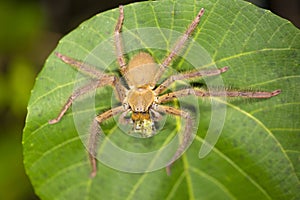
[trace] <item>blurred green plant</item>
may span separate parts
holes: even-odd
[[[44,21],[44,17],[38,4],[33,2],[19,1],[0,1],[0,92],[0,118],[1,122],[0,143],[0,199],[16,200],[23,199],[34,199],[35,197],[30,183],[27,176],[25,175],[22,160],[22,156],[21,135],[24,124],[24,118],[26,114],[26,109],[30,93],[38,67],[29,55],[32,50],[36,45],[37,40],[40,36]]]
[[[30,49],[31,45],[35,42],[36,38],[39,34],[39,32],[44,21],[40,7],[34,3],[19,1],[0,1],[0,25],[1,29],[0,34],[0,53],[4,53],[11,52],[15,53]]]
[[[8,65],[6,74],[1,76],[0,85],[1,89],[0,98],[0,110],[5,108],[10,110],[15,116],[23,117],[26,112],[27,103],[29,98],[31,89],[33,85],[34,79],[36,73],[35,68],[31,62],[31,61],[25,58],[20,56],[16,56]]]

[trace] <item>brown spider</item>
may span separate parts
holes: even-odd
[[[162,113],[169,114],[182,117],[186,122],[183,132],[184,138],[172,159],[168,163],[166,168],[168,175],[170,172],[170,167],[177,157],[181,155],[188,144],[191,134],[192,120],[189,112],[161,104],[171,101],[179,97],[191,95],[195,95],[199,97],[218,97],[225,96],[230,97],[259,98],[270,98],[281,93],[279,89],[272,92],[234,91],[215,91],[211,92],[198,88],[183,89],[165,94],[160,95],[175,81],[206,76],[215,76],[227,71],[229,67],[225,67],[214,70],[195,70],[175,75],[170,76],[159,85],[158,81],[161,77],[166,69],[177,55],[199,23],[204,11],[203,7],[199,12],[183,35],[175,44],[168,55],[159,66],[155,62],[152,56],[145,52],[141,52],[136,55],[126,64],[122,47],[121,30],[124,18],[123,6],[119,6],[119,16],[114,33],[115,46],[117,58],[121,74],[126,80],[128,87],[123,85],[117,76],[106,74],[82,62],[59,53],[55,53],[58,58],[82,72],[97,80],[95,83],[87,85],[76,90],[69,98],[56,118],[49,121],[49,125],[59,122],[65,113],[77,97],[97,88],[109,85],[113,87],[118,99],[123,105],[115,107],[97,116],[94,121],[95,124],[101,123],[115,115],[121,114],[120,119],[125,119],[126,114],[131,113],[131,121],[133,124],[133,130],[141,133],[143,137],[150,137],[155,134],[154,125],[155,115]],[[95,155],[97,135],[97,129],[92,127],[89,142],[89,157],[92,167],[91,177],[95,177],[97,171]],[[145,73],[139,73],[137,67]]]

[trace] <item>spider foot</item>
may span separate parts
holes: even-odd
[[[60,118],[56,118],[54,119],[50,120],[49,119],[48,124],[54,124],[59,122],[60,120]]]
[[[226,72],[229,68],[228,66],[223,66],[225,67],[220,68],[220,72],[222,73]]]
[[[94,178],[96,176],[97,172],[96,171],[92,171],[90,175],[90,178]]]
[[[272,97],[277,95],[281,93],[281,90],[276,90],[272,92],[271,91],[271,95]]]
[[[171,176],[171,165],[173,164],[168,164],[166,167],[166,172],[168,176]]]
[[[94,178],[96,176],[97,172],[97,167],[96,158],[90,153],[89,152],[89,157],[92,169],[91,173],[90,174],[90,178]]]

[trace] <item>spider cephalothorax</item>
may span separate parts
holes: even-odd
[[[115,115],[120,114],[120,121],[129,122],[125,118],[127,114],[130,114],[130,120],[133,124],[133,130],[141,133],[143,137],[150,137],[155,134],[154,121],[159,118],[161,113],[173,115],[183,118],[186,122],[183,131],[183,139],[178,149],[166,167],[168,173],[170,173],[170,167],[175,160],[180,156],[188,145],[190,140],[191,134],[192,121],[189,112],[162,104],[172,101],[177,98],[192,95],[205,98],[211,96],[216,97],[221,96],[251,98],[269,98],[279,94],[281,90],[276,90],[272,92],[234,91],[208,91],[198,88],[193,88],[183,89],[168,93],[163,94],[172,83],[183,79],[187,80],[207,76],[213,76],[221,74],[228,70],[228,67],[210,70],[196,70],[170,76],[160,84],[157,83],[166,69],[182,48],[199,23],[204,11],[203,7],[199,12],[183,35],[174,45],[167,57],[159,64],[156,63],[151,55],[142,51],[136,55],[126,64],[122,47],[121,30],[124,18],[123,6],[119,6],[120,14],[115,28],[114,35],[117,60],[120,67],[121,74],[125,79],[127,86],[123,85],[118,76],[106,74],[82,62],[59,53],[55,53],[62,61],[74,67],[78,70],[99,80],[95,83],[90,84],[78,89],[71,95],[59,114],[56,118],[49,121],[50,125],[60,121],[66,111],[77,97],[97,88],[109,85],[113,87],[118,99],[123,105],[115,107],[97,116],[94,122],[101,123]],[[98,129],[92,129],[89,142],[89,156],[92,167],[91,177],[95,176],[97,171],[95,155],[96,155],[97,133]]]

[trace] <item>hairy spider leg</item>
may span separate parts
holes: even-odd
[[[68,99],[67,101],[62,108],[57,117],[48,121],[49,124],[54,124],[59,122],[66,112],[70,106],[71,106],[75,99],[84,94],[88,92],[88,91],[92,91],[94,89],[98,88],[99,84],[99,82],[97,81],[95,82],[91,82],[88,84],[76,90],[72,94]]]
[[[121,74],[124,75],[126,71],[127,66],[125,60],[123,51],[123,47],[121,35],[121,31],[124,19],[124,10],[122,5],[120,5],[119,8],[119,17],[117,23],[115,27],[114,36],[115,43],[115,47],[117,58],[118,64],[119,62],[120,70]]]
[[[230,68],[228,67],[224,67],[219,69],[199,70],[195,70],[188,72],[180,74],[173,75],[168,78],[160,85],[155,89],[155,92],[157,95],[160,94],[166,90],[170,85],[176,81],[181,80],[196,78],[199,78],[205,76],[205,77],[212,76],[220,75],[220,74],[225,72]]]
[[[65,63],[69,65],[78,71],[79,71],[84,74],[90,76],[91,78],[98,79],[101,77],[105,76],[109,76],[98,69],[95,68],[95,67],[83,62],[76,59],[72,58],[68,56],[66,56],[58,52],[53,53],[61,60]]]
[[[96,176],[97,172],[96,151],[98,144],[97,146],[98,137],[101,131],[99,127],[99,124],[115,115],[119,114],[123,112],[127,112],[127,110],[125,110],[123,106],[120,106],[113,108],[101,114],[100,114],[93,120],[90,131],[90,135],[88,143],[89,157],[90,162],[92,167],[91,175],[90,175],[92,178]]]
[[[246,98],[265,99],[270,98],[277,95],[281,93],[281,90],[275,90],[271,92],[259,91],[208,91],[198,88],[191,88],[187,89],[184,89],[168,93],[161,96],[160,95],[157,104],[169,102],[180,97],[188,96],[191,95],[195,95],[199,97],[239,97]]]
[[[192,128],[193,122],[192,124],[192,119],[189,113],[185,111],[168,106],[162,105],[156,105],[153,109],[159,112],[166,113],[173,115],[182,117],[186,121],[182,137],[182,142],[181,140],[178,148],[175,153],[171,159],[168,163],[166,167],[167,176],[171,174],[171,167],[172,165],[176,160],[184,151],[188,145],[191,140],[192,132]]]
[[[270,98],[277,95],[282,91],[276,90],[272,92],[258,92],[236,91],[207,91],[196,88],[192,89],[185,89],[165,94],[159,97],[157,104],[165,103],[171,101],[180,97],[191,95],[195,95],[201,97],[218,97],[223,96],[232,97],[255,98],[261,99],[264,98]],[[156,111],[163,112],[183,117],[186,121],[185,128],[183,134],[183,139],[173,158],[169,162],[166,168],[167,174],[170,175],[171,171],[171,166],[179,156],[183,153],[189,142],[191,138],[192,120],[189,113],[185,111],[171,107],[161,105],[157,105]]]
[[[121,83],[119,79],[116,76],[112,75],[105,74],[95,68],[75,59],[61,54],[59,53],[55,53],[57,57],[61,59],[65,63],[70,65],[76,69],[80,72],[87,75],[91,76],[93,79],[91,82],[80,88],[79,88],[70,96],[65,104],[56,118],[49,120],[48,124],[54,124],[60,121],[63,116],[68,109],[72,104],[76,98],[87,93],[96,89],[102,87],[109,85],[113,87],[117,97],[120,102],[124,101],[127,90]]]
[[[165,70],[170,64],[174,58],[178,55],[179,52],[183,47],[187,41],[200,22],[200,20],[202,16],[204,13],[204,8],[201,8],[201,9],[198,13],[195,18],[189,26],[182,37],[178,40],[172,48],[171,53],[165,58],[160,66],[158,73],[157,73],[155,78],[156,82],[158,82]]]

